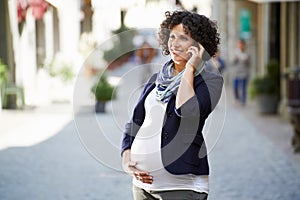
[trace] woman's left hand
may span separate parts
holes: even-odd
[[[137,180],[143,182],[143,183],[152,184],[153,180],[153,177],[146,171],[140,170],[136,168],[137,162],[131,161],[131,151],[132,150],[128,149],[123,152],[122,166],[125,172],[130,175],[134,176]]]

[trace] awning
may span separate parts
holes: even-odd
[[[278,2],[297,2],[300,0],[247,0],[250,1],[258,3],[272,3],[275,2],[273,3]]]

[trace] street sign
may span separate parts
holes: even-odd
[[[240,12],[240,38],[245,39],[250,39],[251,35],[251,15],[250,11],[246,9],[242,9]]]

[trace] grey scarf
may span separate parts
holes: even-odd
[[[156,99],[157,99],[165,103],[169,101],[170,98],[173,93],[176,94],[183,74],[185,70],[186,69],[183,70],[175,76],[173,76],[174,70],[174,65],[173,60],[170,60],[162,67],[158,74],[156,81]],[[204,62],[202,61],[197,68],[194,74],[194,77],[200,74],[203,69]]]

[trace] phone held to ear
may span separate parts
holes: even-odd
[[[207,61],[210,59],[211,59],[211,57],[209,53],[205,50],[203,53],[202,58],[202,60]]]
[[[193,45],[194,46],[198,48],[199,51],[201,48],[199,44],[197,44],[199,43],[195,41]]]

